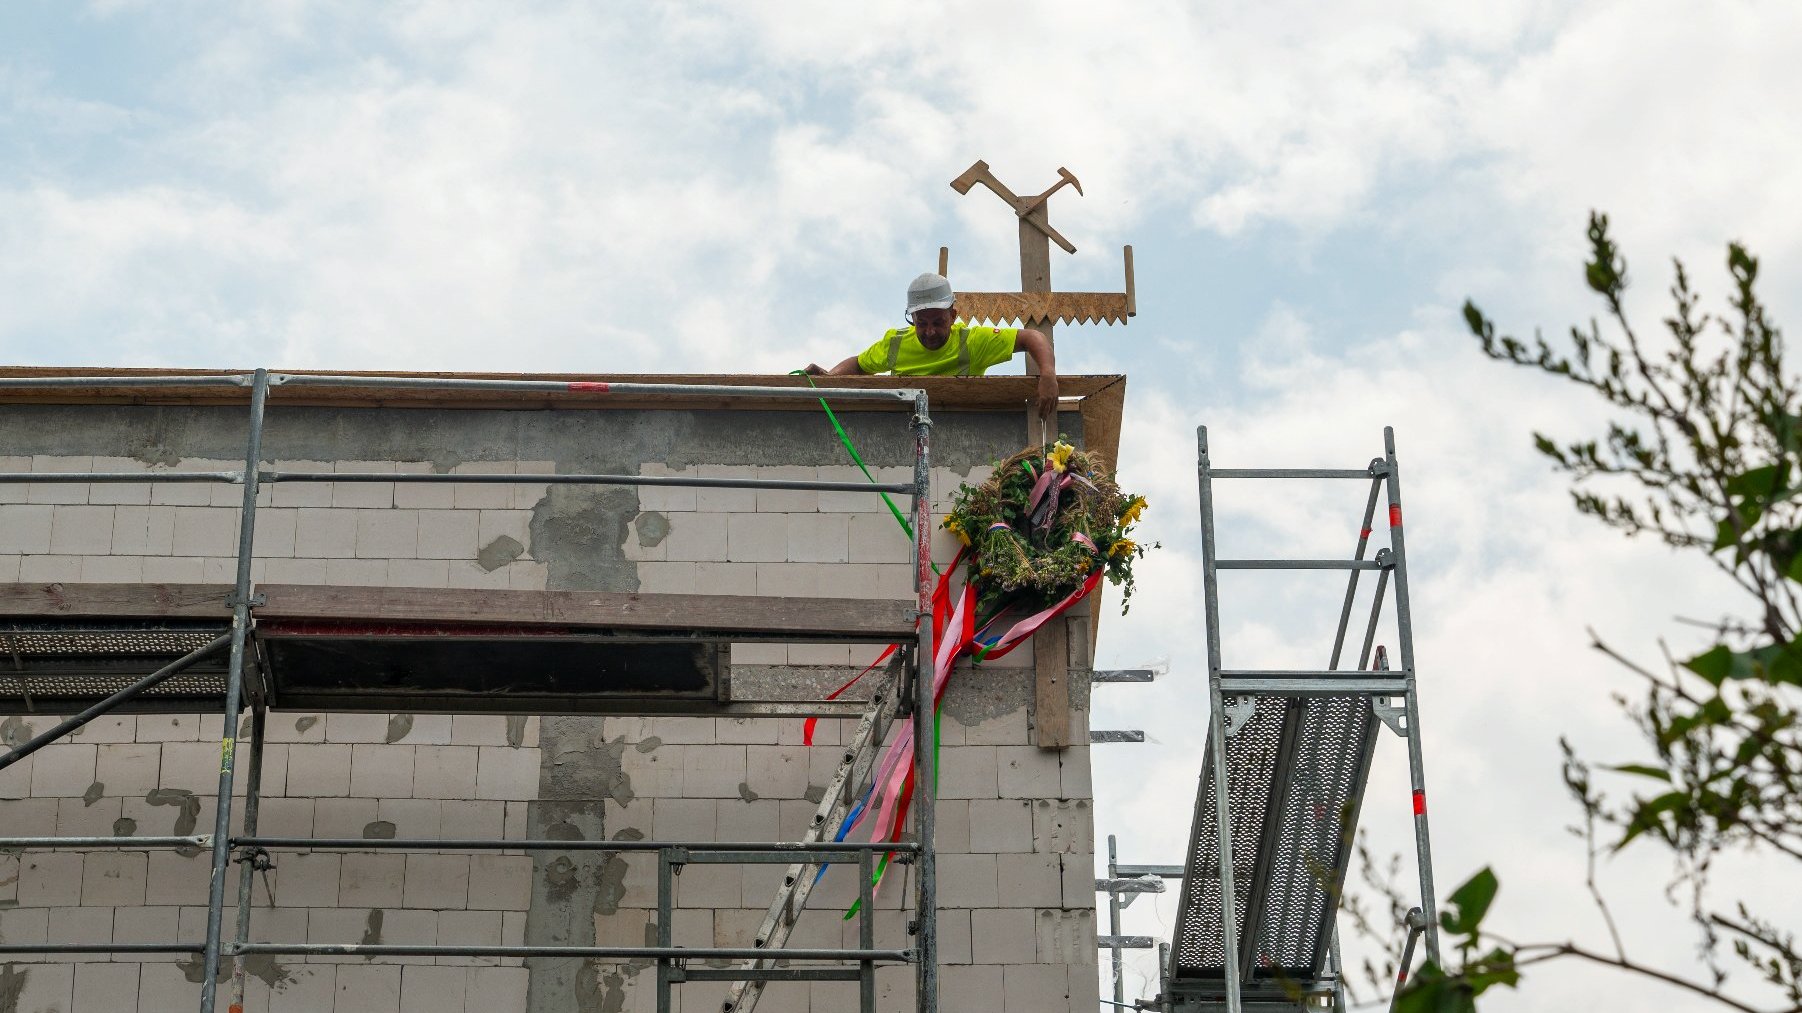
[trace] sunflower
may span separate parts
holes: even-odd
[[[966,546],[972,545],[970,537],[952,514],[947,514],[941,526],[951,532]]]
[[[1137,548],[1136,544],[1132,539],[1122,538],[1111,545],[1108,551],[1109,558],[1124,555],[1130,556]]]
[[[1069,459],[1075,449],[1072,445],[1066,442],[1058,441],[1047,455],[1047,460],[1057,472],[1062,473],[1067,470]]]
[[[1121,514],[1120,522],[1123,527],[1134,524],[1148,505],[1143,496],[1135,496]]]

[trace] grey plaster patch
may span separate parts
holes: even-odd
[[[525,546],[509,535],[502,534],[478,550],[476,561],[486,571],[491,572],[516,560],[525,550]]]
[[[593,912],[599,915],[611,915],[617,913],[626,893],[625,879],[628,871],[628,861],[624,855],[615,854],[610,856],[601,871],[597,884],[597,892]],[[624,828],[612,838],[619,841],[637,841],[645,839],[643,833],[635,828]]]
[[[30,972],[11,964],[0,965],[0,1013],[18,1013],[20,1000]]]
[[[363,828],[362,835],[364,839],[383,840],[391,840],[396,838],[397,826],[391,821],[376,820],[368,823]]]
[[[508,745],[515,748],[522,747],[525,737],[527,715],[506,715],[506,740]]]
[[[138,827],[137,821],[129,817],[121,817],[113,822],[113,835],[119,837],[127,837],[134,836]]]
[[[757,793],[750,789],[747,782],[740,782],[737,786],[739,797],[746,802],[753,802],[759,800],[760,796]]]
[[[20,716],[14,715],[0,721],[0,742],[9,747],[16,747],[24,744],[29,741],[33,734],[33,727]]]
[[[533,556],[548,563],[547,586],[554,589],[630,591],[639,590],[636,564],[625,558],[624,549],[631,519],[638,514],[636,490],[626,487],[585,487],[558,484],[535,506],[529,526]]]
[[[414,726],[414,716],[410,714],[395,714],[390,716],[384,740],[388,743],[395,743],[409,734]]]
[[[194,832],[200,813],[201,804],[199,799],[186,789],[164,788],[156,788],[147,793],[145,797],[147,803],[154,806],[169,806],[178,807],[178,813],[171,833],[176,836],[188,836]]]
[[[600,1003],[597,1007],[598,1013],[623,1013],[625,997],[624,985],[625,977],[617,971],[609,970],[599,975],[599,985],[601,990]]]
[[[87,788],[82,797],[85,807],[90,807],[101,799],[105,792],[105,784],[96,780]]]
[[[296,732],[303,733],[318,723],[319,719],[317,716],[308,715],[298,718],[295,722],[295,728]]]
[[[361,945],[377,945],[383,942],[382,934],[385,914],[382,908],[371,908],[368,914],[364,932],[360,941]]]
[[[824,799],[826,788],[822,785],[810,785],[803,791],[803,799],[816,805]]]
[[[634,748],[637,752],[644,753],[648,753],[658,748],[663,744],[663,740],[658,736],[652,735],[646,737],[635,744]]]
[[[278,992],[283,991],[294,979],[291,971],[277,960],[275,955],[267,954],[250,954],[241,958],[247,973],[260,979],[271,989]]]
[[[668,517],[661,512],[647,511],[638,515],[635,524],[639,546],[644,547],[653,547],[659,545],[669,534],[671,527]]]

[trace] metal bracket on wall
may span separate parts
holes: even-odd
[[[1226,698],[1223,717],[1225,735],[1230,738],[1237,734],[1256,712],[1257,701],[1255,697],[1247,696]]]

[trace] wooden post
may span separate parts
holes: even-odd
[[[1043,749],[1060,749],[1070,744],[1068,667],[1065,620],[1061,616],[1041,627],[1034,639],[1035,699],[1034,744]],[[1027,293],[1051,292],[1049,235],[1023,217],[1019,222],[1021,290]],[[1055,421],[1047,432],[1041,421],[1041,408],[1036,393],[1027,406],[1026,430],[1028,446],[1050,443],[1058,437]],[[1050,343],[1053,339],[1054,325],[1051,319],[1039,318],[1023,321],[1025,326],[1041,331]],[[1031,376],[1040,373],[1037,364],[1029,356],[1025,372]]]

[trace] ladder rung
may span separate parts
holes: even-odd
[[[1385,477],[1384,472],[1373,473],[1370,468],[1362,469],[1210,469],[1205,473],[1213,478],[1232,479],[1372,479]]]
[[[1378,570],[1390,568],[1388,563],[1374,560],[1336,559],[1222,559],[1215,562],[1216,570]]]
[[[1220,689],[1223,694],[1261,694],[1305,696],[1355,695],[1398,696],[1408,693],[1410,686],[1408,678],[1395,676],[1348,676],[1342,673],[1310,672],[1261,672],[1223,673],[1220,678]]]

